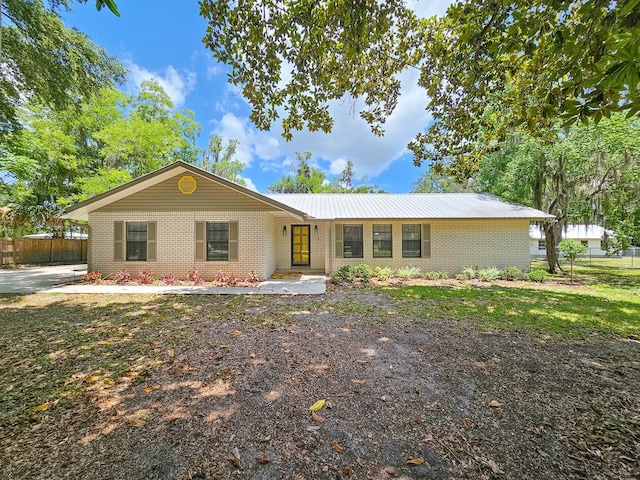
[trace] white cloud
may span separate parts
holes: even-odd
[[[290,155],[297,151],[312,151],[314,158],[320,157],[330,163],[330,174],[339,174],[350,159],[353,163],[357,176],[375,177],[406,152],[406,144],[419,132],[423,131],[428,125],[431,119],[425,110],[427,99],[426,93],[417,84],[418,71],[412,70],[401,74],[402,85],[401,94],[395,110],[385,123],[385,134],[382,138],[373,134],[369,126],[358,114],[359,108],[364,103],[356,104],[354,109],[348,102],[333,101],[330,105],[330,112],[334,119],[333,131],[329,134],[318,132],[296,132],[291,142],[281,144],[281,154]]]
[[[257,187],[255,185],[252,180],[248,177],[243,177],[245,176],[238,175],[239,179],[241,179],[245,181],[245,187],[256,192],[258,191]]]
[[[238,117],[234,113],[228,112],[223,115],[221,119],[212,121],[214,126],[209,135],[218,135],[222,137],[225,143],[232,139],[238,140],[235,158],[247,166],[251,164],[254,158],[265,160],[272,160],[281,155],[281,151],[279,147],[280,143],[278,139],[268,132],[262,132],[255,129],[248,118]]]
[[[197,80],[197,76],[195,72],[187,70],[180,74],[174,67],[170,65],[165,69],[163,73],[152,72],[132,62],[128,62],[127,65],[130,71],[130,75],[129,79],[132,84],[134,89],[139,89],[141,83],[146,80],[155,80],[165,91],[169,96],[176,107],[181,107],[185,104],[186,97],[195,87]]]
[[[215,64],[207,67],[206,72],[206,76],[208,80],[211,80],[218,76],[222,71],[222,69],[219,64]]]
[[[271,132],[258,132],[247,118],[227,113],[216,124],[215,133],[222,135],[227,139],[234,138],[240,141],[238,159],[249,165],[253,159],[257,160],[262,170],[289,173],[291,162],[295,157],[295,152],[313,152],[313,162],[320,162],[331,175],[339,175],[349,159],[353,162],[357,177],[376,177],[407,152],[406,145],[416,134],[425,130],[432,119],[425,109],[428,99],[424,90],[417,85],[419,71],[410,68],[399,76],[402,82],[401,94],[395,110],[384,125],[385,134],[382,138],[373,134],[368,124],[358,114],[364,106],[362,99],[354,104],[347,100],[331,101],[329,109],[335,123],[331,133],[301,131],[295,133],[292,141],[286,142],[280,137],[281,122],[274,122]],[[452,0],[437,0],[433,1],[409,0],[408,5],[421,17],[443,15]],[[244,99],[237,87],[227,89],[227,97]],[[282,74],[284,83],[291,72],[285,67]],[[240,110],[236,104],[236,111]]]
[[[330,103],[330,112],[334,119],[334,127],[331,133],[301,131],[295,132],[292,142],[285,142],[279,135],[281,128],[280,122],[275,122],[271,132],[262,132],[257,130],[247,117],[242,117],[230,112],[225,113],[221,119],[213,121],[214,127],[210,133],[220,135],[226,140],[235,139],[239,141],[236,158],[248,166],[256,159],[264,171],[279,171],[287,174],[296,152],[312,152],[312,163],[324,168],[331,175],[338,175],[346,165],[347,160],[353,161],[357,176],[376,177],[394,161],[406,153],[406,144],[419,132],[424,130],[431,120],[425,109],[427,97],[423,89],[417,86],[418,71],[410,70],[401,74],[402,86],[401,95],[396,109],[384,125],[386,134],[382,137],[374,135],[365,121],[357,113],[363,102],[356,103],[355,109],[350,102],[334,101]]]

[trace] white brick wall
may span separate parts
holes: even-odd
[[[327,272],[335,271],[343,265],[354,265],[366,263],[372,266],[390,267],[394,269],[409,265],[419,266],[423,272],[434,271],[445,271],[451,276],[467,266],[476,266],[480,268],[493,267],[502,268],[513,265],[524,271],[530,271],[528,220],[490,219],[488,220],[454,220],[386,221],[349,221],[344,224],[363,224],[363,258],[338,258],[334,257],[335,243],[334,222],[328,222],[322,227],[328,233],[326,246]],[[402,258],[402,224],[430,223],[431,227],[431,258]],[[393,258],[373,258],[373,241],[372,228],[373,224],[392,224]]]
[[[326,221],[299,222],[274,217],[267,213],[253,212],[97,212],[90,214],[91,235],[89,268],[108,274],[125,268],[133,275],[149,267],[157,276],[171,274],[184,279],[190,269],[197,269],[205,279],[212,279],[219,270],[229,271],[243,279],[251,269],[262,279],[267,278],[276,270],[291,270],[291,224],[310,224],[311,258],[310,270],[326,272],[336,271],[340,266],[364,263],[374,266],[397,268],[409,265],[419,266],[424,271],[444,271],[452,275],[467,266],[503,268],[512,265],[526,272],[530,267],[529,242],[529,221],[502,219],[487,220],[385,221],[352,221],[344,223],[363,225],[363,258],[335,258],[334,222]],[[115,221],[157,221],[157,262],[113,262],[113,225]],[[238,221],[239,245],[239,261],[219,262],[195,262],[195,221]],[[431,227],[431,258],[402,258],[402,224],[430,223]],[[393,237],[393,258],[373,258],[372,224],[392,223]],[[286,236],[282,234],[284,225],[287,229]]]
[[[172,274],[181,279],[185,278],[191,268],[197,270],[204,279],[212,279],[219,270],[231,272],[243,280],[252,269],[261,279],[268,278],[275,270],[275,251],[272,240],[274,233],[275,220],[271,215],[260,212],[93,212],[89,217],[92,238],[90,270],[98,270],[106,274],[126,268],[133,276],[145,269],[149,269],[157,276]],[[157,262],[120,261],[116,263],[113,259],[113,230],[115,221],[157,221]],[[207,261],[195,262],[195,225],[197,221],[215,222],[238,221],[238,261],[219,262]]]
[[[277,257],[276,270],[304,270],[305,268],[315,271],[331,271],[326,269],[325,258],[329,222],[293,222],[287,219],[278,219],[276,226],[276,247]],[[310,267],[291,267],[291,237],[292,225],[310,225]],[[286,225],[287,230],[286,237],[283,233],[283,229]],[[316,233],[315,226],[319,227]]]

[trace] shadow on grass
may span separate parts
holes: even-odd
[[[408,314],[422,318],[434,317],[469,320],[481,328],[493,328],[509,330],[519,330],[536,333],[558,334],[569,337],[582,336],[591,332],[598,332],[612,334],[627,338],[640,336],[640,296],[635,293],[635,300],[613,300],[601,295],[559,290],[544,290],[528,288],[508,288],[497,286],[485,288],[438,286],[409,286],[386,289],[405,303],[403,307]]]
[[[48,410],[72,405],[78,397],[88,398],[98,411],[115,408],[134,386],[145,381],[152,371],[167,363],[173,362],[180,347],[213,320],[220,320],[231,314],[244,299],[240,297],[207,297],[207,304],[194,297],[184,296],[114,295],[110,296],[76,295],[5,295],[0,298],[0,383],[0,429],[16,432],[31,424],[37,424]]]

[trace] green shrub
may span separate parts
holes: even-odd
[[[367,282],[374,276],[374,270],[368,265],[363,263],[353,267],[353,273],[355,277]]]
[[[354,272],[354,267],[349,265],[345,265],[341,267],[336,271],[331,273],[330,277],[333,284],[350,283],[355,282],[356,278]]]
[[[492,281],[497,279],[501,277],[501,272],[498,268],[492,267],[488,267],[490,268],[480,269],[477,273],[477,275],[480,280],[486,282]]]
[[[525,275],[525,279],[529,281],[540,282],[545,282],[550,276],[548,272],[542,269],[536,269]]]
[[[448,275],[446,272],[438,271],[431,271],[433,272],[428,272],[424,274],[424,278],[428,280],[433,280],[448,279]]]
[[[502,270],[501,273],[501,277],[503,280],[514,281],[520,279],[522,275],[522,272],[517,267],[513,266],[508,266],[508,267]]]
[[[402,279],[412,279],[417,278],[421,276],[421,270],[419,267],[410,265],[401,268],[396,271],[395,276]]]
[[[374,276],[379,279],[382,280],[387,280],[393,275],[394,271],[389,267],[381,267],[377,266],[374,270]]]
[[[460,273],[456,275],[456,279],[461,280],[467,280],[476,278],[477,272],[473,267],[464,267]]]

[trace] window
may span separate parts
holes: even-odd
[[[546,251],[546,241],[544,240],[539,240],[538,243],[538,250]]]
[[[363,229],[362,225],[343,225],[343,236],[344,242],[343,249],[343,254],[345,258],[363,258]]]
[[[373,258],[392,258],[392,226],[390,225],[373,225]]]
[[[206,261],[229,261],[229,222],[206,222]]]
[[[126,222],[126,261],[147,261],[147,222]]]
[[[195,262],[214,261],[238,261],[239,248],[238,221],[220,222],[215,222],[195,221]]]
[[[581,243],[583,246],[588,247],[588,241],[586,240],[582,240]]]
[[[416,224],[414,225],[402,225],[402,258],[417,258],[421,257],[421,224]]]

